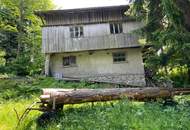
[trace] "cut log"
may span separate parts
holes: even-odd
[[[53,104],[54,100],[56,105],[61,104],[75,104],[87,102],[94,102],[105,101],[118,100],[124,98],[141,101],[154,100],[162,98],[163,99],[171,98],[175,95],[179,95],[190,94],[190,88],[181,88],[177,89],[171,88],[153,88],[149,87],[151,88],[122,88],[102,89],[43,89],[43,93],[40,98],[42,103],[43,102],[49,104]]]

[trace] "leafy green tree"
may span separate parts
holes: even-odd
[[[4,57],[6,61],[6,69],[3,70],[6,72],[14,72],[18,75],[22,75],[38,73],[41,71],[43,63],[43,56],[41,53],[41,31],[40,27],[42,24],[41,19],[34,15],[34,11],[37,11],[50,9],[54,8],[51,0],[1,0],[0,11],[0,48],[6,52],[6,54]]]

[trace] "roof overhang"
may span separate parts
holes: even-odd
[[[36,10],[35,15],[42,17],[44,17],[48,15],[53,15],[68,14],[72,14],[70,15],[74,14],[79,13],[77,14],[86,13],[94,12],[103,11],[109,11],[120,10],[127,11],[129,9],[129,5],[120,5],[116,6],[110,6],[98,7],[82,8],[72,9],[56,10],[39,11],[37,11]]]

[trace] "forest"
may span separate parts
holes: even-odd
[[[141,34],[145,37],[146,41],[145,43],[153,46],[147,50],[144,54],[145,64],[148,73],[152,73],[147,75],[147,79],[149,76],[153,77],[153,80],[163,79],[166,80],[171,80],[175,86],[184,86],[185,84],[189,84],[190,78],[189,64],[190,66],[189,59],[190,35],[189,36],[190,28],[189,22],[190,14],[190,9],[189,11],[190,3],[188,0],[159,0],[154,2],[150,1],[143,0],[141,1],[136,1],[132,8],[130,13],[136,17],[146,22],[146,26],[141,30]]]
[[[59,81],[52,78],[44,76],[44,65],[45,57],[41,50],[42,37],[41,30],[43,23],[41,18],[35,15],[35,12],[56,9],[52,0],[0,0],[0,114],[0,129],[5,130],[17,129],[34,130],[46,129],[51,130],[61,130],[65,129],[72,130],[77,129],[81,130],[88,129],[99,129],[144,130],[148,130],[152,129],[157,130],[186,130],[190,129],[189,121],[190,117],[189,111],[190,101],[190,95],[174,97],[175,103],[163,105],[163,101],[153,102],[132,102],[127,99],[118,101],[91,104],[87,103],[80,105],[68,105],[63,112],[50,121],[46,122],[42,125],[37,124],[41,121],[37,118],[41,115],[41,112],[35,111],[30,113],[21,126],[16,127],[18,121],[14,109],[17,109],[19,114],[23,112],[27,106],[38,99],[42,88],[105,88],[110,86],[106,84],[88,83],[83,81],[79,82],[71,82]],[[186,88],[190,87],[190,0],[129,0],[130,4],[130,9],[124,14],[146,23],[144,27],[136,32],[141,35],[140,43],[146,48],[143,52],[143,58],[145,70],[145,77],[148,86],[160,86],[170,84],[176,88],[181,87]]]

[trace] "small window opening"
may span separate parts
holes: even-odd
[[[124,52],[115,52],[117,53],[113,53],[113,62],[116,63],[121,62],[125,62],[126,60],[126,53]]]
[[[83,31],[83,27],[81,26],[78,26],[74,27],[70,27],[70,34],[71,38],[79,38],[83,36],[84,35]]]
[[[110,24],[110,33],[113,34],[118,34],[123,32],[122,24],[120,23],[114,23]]]
[[[66,56],[68,57],[63,57],[63,66],[75,66],[76,64],[76,56]]]

